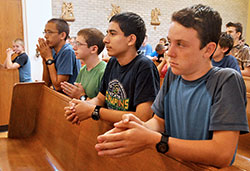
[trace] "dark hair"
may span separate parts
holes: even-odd
[[[224,48],[228,48],[228,50],[224,53],[225,55],[229,53],[233,46],[234,42],[234,41],[231,35],[224,32],[223,32],[220,37],[218,44],[220,45],[220,47]]]
[[[127,12],[123,13],[117,14],[112,17],[109,22],[114,22],[118,23],[120,28],[126,37],[132,34],[134,34],[136,37],[136,44],[135,46],[137,51],[139,49],[141,45],[144,40],[146,32],[146,29],[145,24],[142,18],[138,15],[134,13],[130,12]]]
[[[76,34],[79,36],[85,37],[84,38],[85,40],[89,48],[91,46],[97,45],[98,49],[98,56],[103,50],[105,45],[103,41],[104,37],[104,34],[102,32],[95,28],[86,28],[81,30]]]
[[[177,22],[185,27],[195,29],[198,33],[198,38],[199,38],[201,42],[200,49],[201,49],[206,46],[209,42],[215,42],[217,45],[221,31],[222,20],[219,13],[211,8],[211,7],[200,4],[198,4],[181,10],[174,13],[173,13],[172,17],[172,21],[173,21]]]
[[[66,34],[65,39],[66,41],[69,35],[69,27],[68,23],[64,20],[59,18],[53,18],[51,19],[46,23],[55,23],[56,25],[56,27],[59,33],[65,32]]]
[[[242,38],[243,28],[241,23],[237,22],[238,23],[228,22],[226,25],[226,27],[235,27],[236,31],[236,33],[239,32],[241,33],[239,39],[240,41]]]
[[[167,42],[166,38],[162,38],[158,41],[163,41],[165,45]]]
[[[164,50],[165,48],[163,44],[157,44],[155,48],[155,52],[156,51]]]

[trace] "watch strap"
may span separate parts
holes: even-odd
[[[161,131],[162,137],[161,138],[161,142],[168,144],[169,135],[165,134],[167,133],[162,133]]]

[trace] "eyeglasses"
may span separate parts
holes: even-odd
[[[74,45],[77,47],[85,45],[87,45],[87,43],[81,43],[77,41],[73,43],[75,44]]]
[[[44,31],[43,34],[45,35],[47,35],[45,34],[50,35],[54,33],[60,33],[58,32],[46,31]]]

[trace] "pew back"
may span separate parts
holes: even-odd
[[[234,165],[238,167],[246,168],[250,169],[250,137],[250,133],[246,134],[240,135],[239,140],[237,153],[236,158]],[[247,94],[247,104],[246,111],[248,120],[248,124],[250,127],[250,77],[243,77],[245,82]]]
[[[9,119],[10,110],[11,106],[12,93],[12,89],[15,83],[19,82],[19,75],[18,69],[5,69],[1,68],[0,71],[0,79],[1,77],[0,86],[0,126],[7,125],[8,125]]]
[[[186,162],[175,159],[159,153],[154,150],[146,150],[129,157],[117,158],[99,157],[93,146],[97,143],[96,137],[101,134],[112,128],[112,124],[102,121],[94,121],[90,119],[82,122],[80,126],[73,125],[67,121],[64,116],[64,108],[68,103],[70,99],[64,95],[54,91],[47,87],[42,83],[27,83],[25,84],[17,84],[14,88],[13,93],[12,108],[11,113],[8,139],[0,139],[0,155],[0,169],[6,170],[10,169],[17,170],[21,168],[37,170],[68,170],[156,170],[218,170],[215,168]],[[229,170],[240,170],[235,167],[230,167]],[[25,97],[22,102],[19,96]],[[227,167],[222,170],[227,170]]]

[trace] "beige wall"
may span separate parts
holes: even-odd
[[[246,29],[247,27],[246,32],[246,44],[247,42],[250,46],[250,30],[249,32],[250,28],[250,0],[249,0],[248,5],[248,13],[247,17],[248,15],[247,19],[248,18],[247,22],[247,26]]]
[[[74,36],[81,28],[88,27],[95,27],[99,29],[105,33],[108,25],[108,21],[107,18],[111,12],[112,9],[111,4],[112,3],[120,6],[122,12],[129,11],[137,13],[142,16],[145,21],[147,29],[147,33],[149,36],[149,42],[154,48],[158,41],[162,37],[166,37],[171,15],[175,11],[194,4],[201,3],[210,6],[219,11],[223,20],[223,24],[222,31],[225,31],[225,24],[230,21],[235,22],[241,22],[244,29],[247,25],[248,7],[248,0],[174,0],[176,1],[170,0],[90,0],[52,0],[52,13],[53,17],[60,17],[61,13],[62,3],[65,2],[72,2],[74,7],[74,12],[76,20],[74,22],[70,22],[71,32],[71,36]],[[160,8],[161,16],[159,16],[162,25],[154,27],[150,24],[151,16],[151,10],[155,8]],[[245,28],[243,32],[243,36],[245,35]]]

